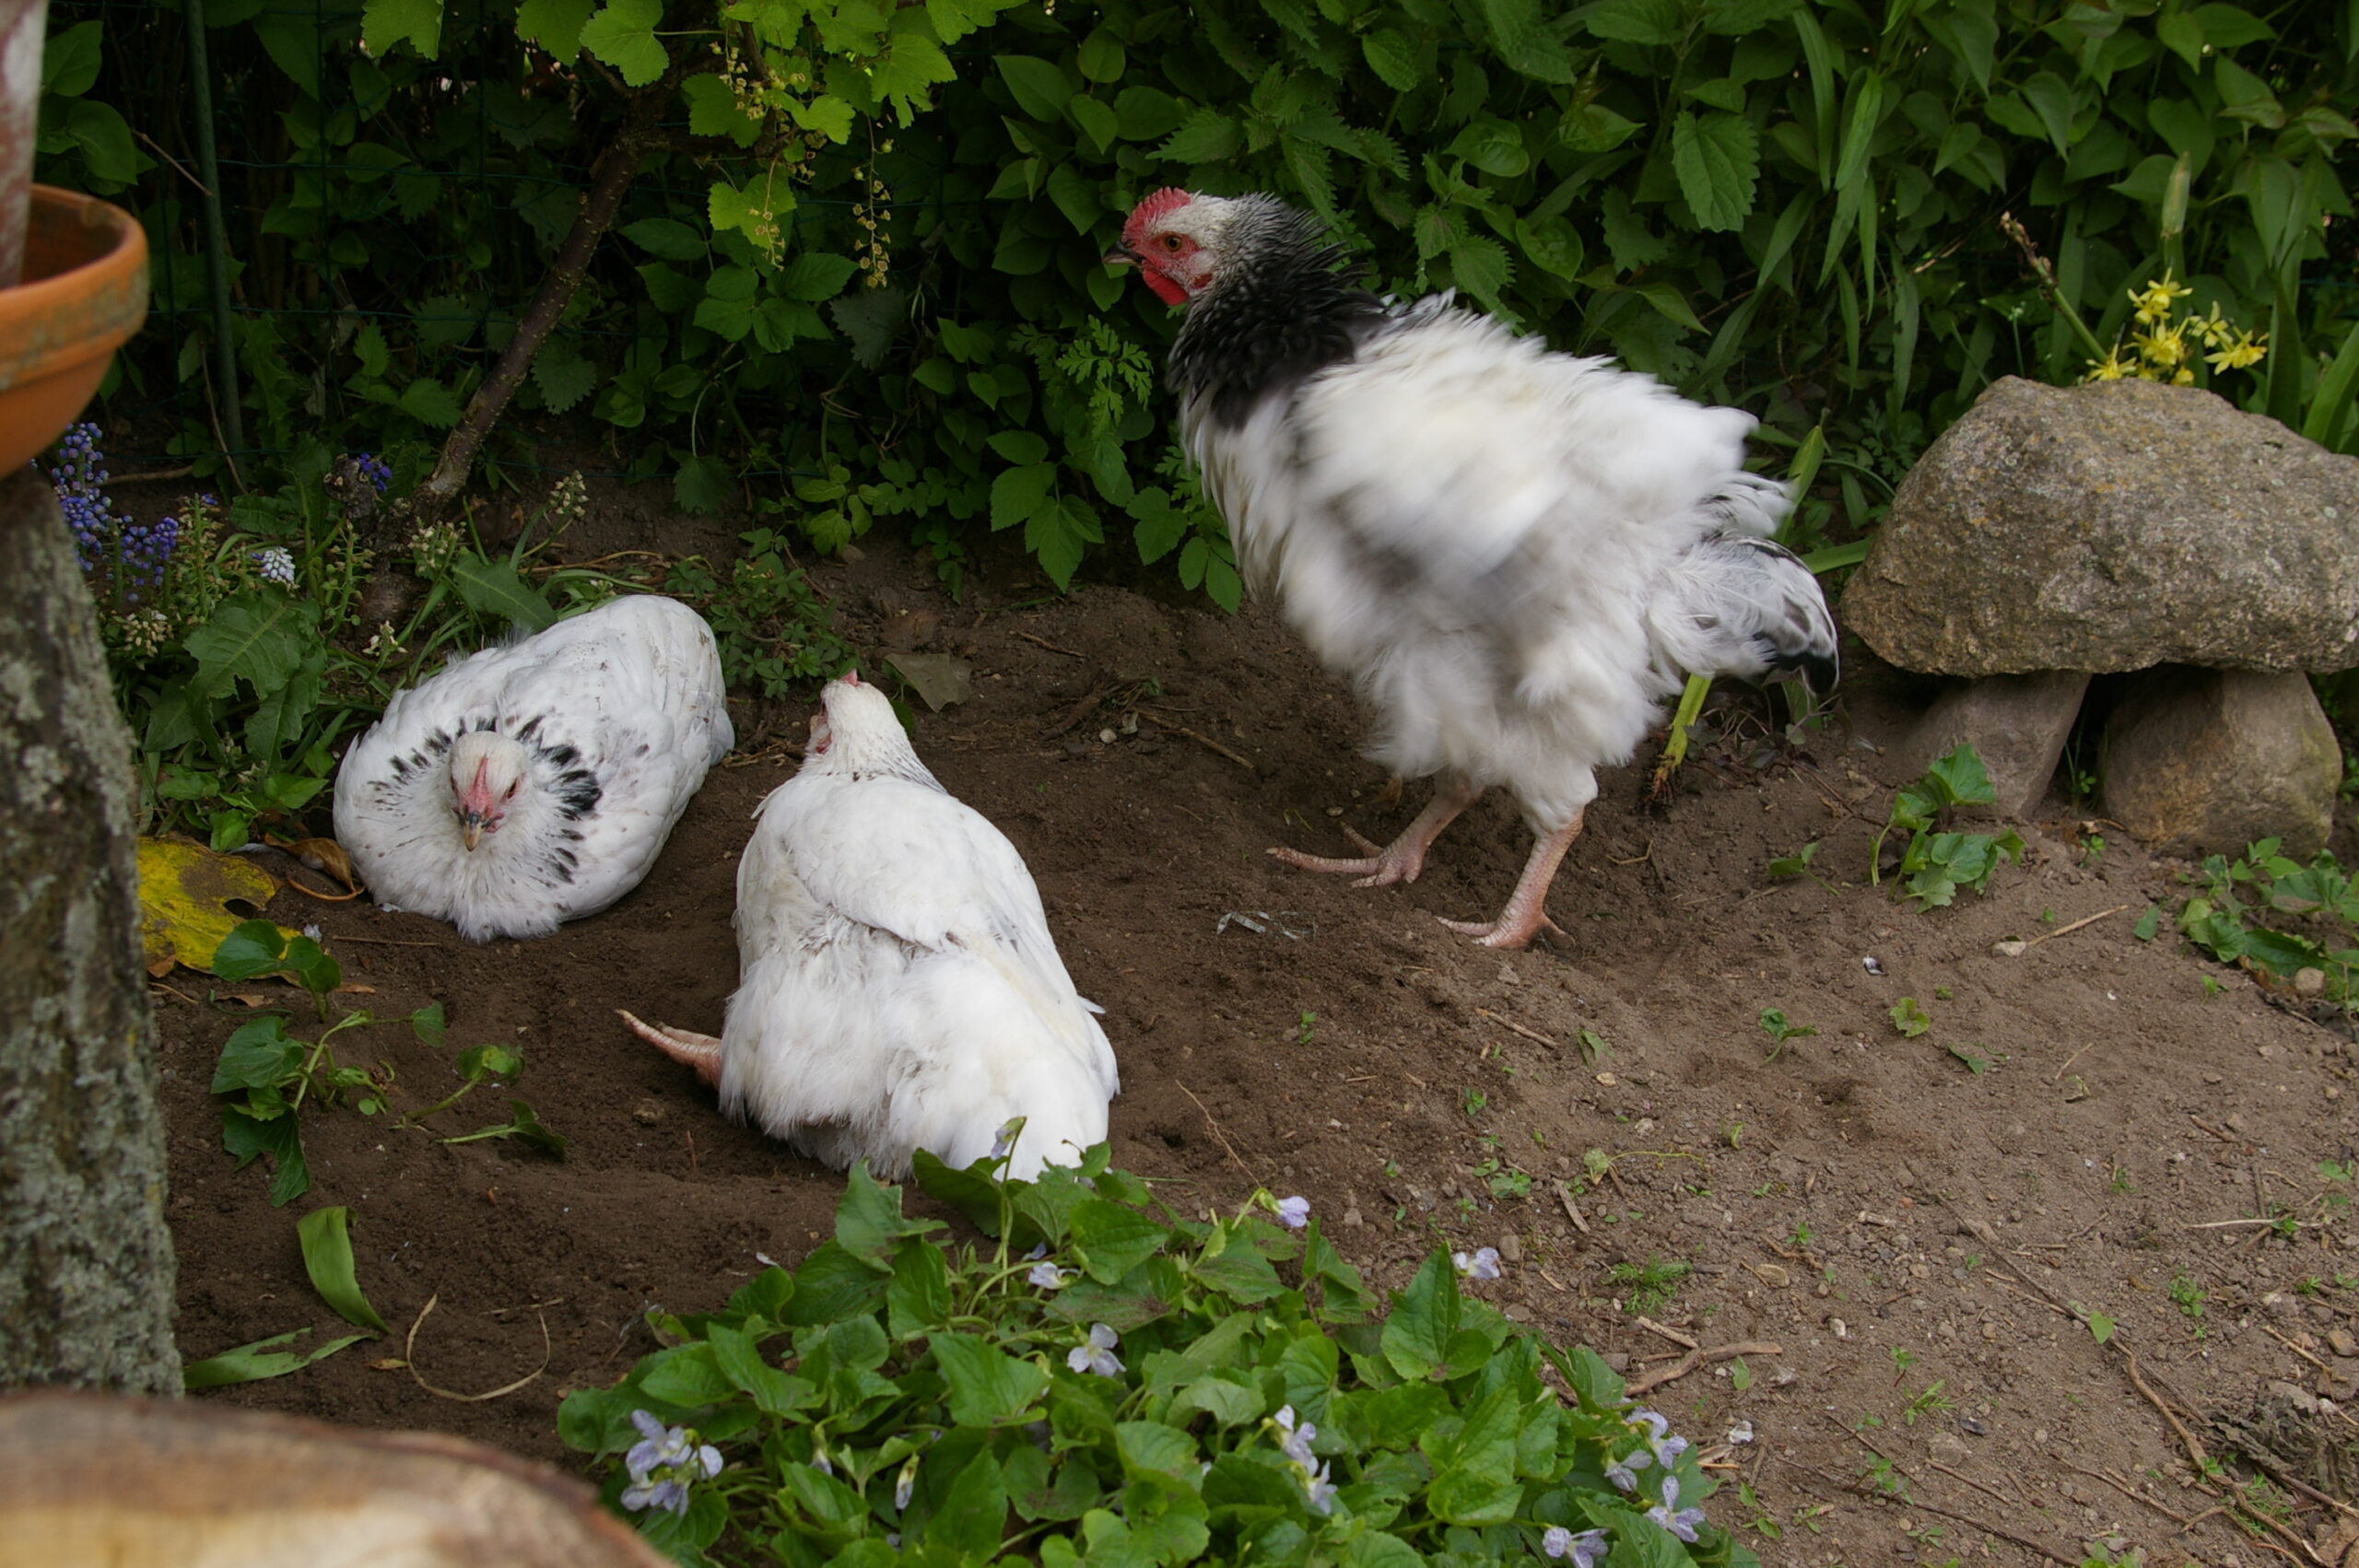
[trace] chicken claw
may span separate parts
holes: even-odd
[[[637,1035],[676,1061],[692,1068],[706,1084],[717,1086],[720,1075],[722,1041],[717,1037],[663,1024],[650,1025],[627,1011],[617,1010],[617,1016]]]
[[[1546,914],[1543,903],[1551,883],[1573,840],[1580,832],[1585,813],[1578,812],[1567,826],[1536,841],[1517,885],[1497,919],[1488,922],[1441,921],[1448,929],[1480,940],[1485,947],[1518,950],[1525,948],[1543,929],[1560,938],[1570,939]]]
[[[1414,882],[1421,873],[1426,853],[1439,834],[1484,792],[1481,787],[1457,780],[1441,786],[1423,812],[1389,845],[1380,848],[1344,824],[1342,832],[1362,851],[1362,858],[1351,859],[1320,857],[1285,848],[1272,848],[1267,853],[1287,864],[1312,872],[1356,876],[1355,887],[1371,887]]]

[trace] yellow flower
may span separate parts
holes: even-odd
[[[2145,333],[2135,333],[2132,338],[2147,366],[2157,372],[2168,372],[2179,368],[2187,357],[2187,348],[2179,329],[2168,326]],[[2163,379],[2158,374],[2150,379]]]
[[[2136,320],[2141,325],[2153,326],[2167,321],[2177,299],[2191,295],[2191,288],[2176,282],[2167,270],[2161,279],[2150,282],[2143,290],[2131,292],[2129,296],[2135,308]]]
[[[2134,362],[2123,358],[2120,347],[2118,344],[2110,349],[2103,360],[2090,362],[2088,371],[2083,379],[2084,382],[2118,380],[2134,374],[2136,368]]]
[[[2214,371],[2248,368],[2265,358],[2266,346],[2247,333],[2237,333],[2234,342],[2206,358]]]

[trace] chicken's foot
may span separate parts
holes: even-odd
[[[1441,921],[1451,930],[1481,940],[1485,946],[1506,949],[1523,949],[1543,928],[1560,938],[1567,935],[1545,913],[1544,901],[1553,879],[1570,846],[1581,830],[1585,812],[1577,813],[1566,827],[1536,841],[1520,878],[1498,919],[1490,922]]]
[[[617,1015],[630,1030],[675,1060],[692,1068],[706,1084],[717,1086],[721,1070],[722,1041],[714,1036],[663,1024],[650,1025],[627,1011],[617,1009]]]
[[[1380,848],[1344,824],[1341,829],[1363,853],[1362,858],[1327,858],[1283,848],[1272,848],[1267,853],[1297,869],[1357,877],[1354,886],[1371,887],[1417,880],[1431,844],[1456,816],[1480,798],[1484,787],[1462,780],[1449,780],[1439,787],[1426,807],[1391,844]]]

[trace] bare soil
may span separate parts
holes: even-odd
[[[2150,902],[2177,908],[2178,872],[2109,828],[2094,854],[2071,804],[2057,797],[1986,895],[1920,914],[1865,877],[1894,786],[1888,750],[1930,694],[1858,653],[1829,726],[1784,746],[1745,693],[1719,708],[1664,807],[1643,810],[1644,764],[1612,773],[1549,902],[1567,937],[1521,954],[1485,951],[1437,923],[1495,914],[1529,846],[1511,802],[1487,799],[1449,831],[1417,884],[1368,892],[1273,862],[1276,843],[1343,853],[1342,824],[1383,840],[1423,803],[1424,785],[1387,806],[1344,691],[1262,610],[1233,617],[1143,588],[1094,585],[1059,598],[1005,561],[954,604],[906,548],[873,540],[863,556],[816,571],[855,645],[921,641],[974,662],[973,699],[916,720],[917,748],[948,788],[998,823],[1027,858],[1079,987],[1103,1005],[1123,1072],[1113,1153],[1183,1205],[1232,1204],[1257,1187],[1307,1195],[1340,1247],[1380,1286],[1397,1289],[1435,1245],[1500,1249],[1505,1278],[1472,1287],[1559,1340],[1589,1342],[1640,1379],[1734,1344],[1651,1394],[1721,1469],[1711,1513],[1776,1563],[2078,1562],[2092,1544],[2165,1564],[2344,1560],[2351,1518],[2283,1483],[2280,1534],[2237,1527],[2194,1481],[2188,1449],[2279,1445],[2282,1472],[2353,1501],[2359,1224],[2316,1167],[2352,1160],[2359,1088],[2349,1034],[2160,939],[2132,933]],[[764,748],[715,772],[646,883],[613,909],[540,942],[471,947],[431,921],[282,894],[274,917],[319,926],[380,1017],[441,1000],[456,1044],[513,1043],[528,1059],[518,1090],[572,1145],[563,1163],[496,1141],[447,1145],[343,1108],[305,1115],[315,1188],[292,1208],[350,1204],[362,1283],[397,1333],[285,1377],[201,1397],[369,1425],[444,1429],[570,1466],[554,1425],[563,1392],[611,1380],[652,1345],[644,1313],[710,1309],[768,1257],[791,1264],[828,1231],[840,1176],[720,1116],[710,1090],[623,1032],[613,1009],[713,1031],[735,979],[733,879],[752,809],[792,768],[801,714],[745,709],[739,729]],[[215,1054],[244,1009],[186,972],[158,990],[183,1347],[192,1358],[299,1327],[334,1333],[260,1167],[233,1171],[206,1086]],[[624,493],[599,500],[571,551],[681,547],[689,525]],[[454,1087],[449,1064],[393,1024],[360,1031],[348,1059],[390,1062],[410,1107]],[[1824,879],[1770,880],[1766,862],[1814,839]],[[454,1130],[499,1119],[489,1089],[438,1119]],[[1772,1055],[1763,1008],[1815,1028]],[[1630,1278],[1649,1263],[1686,1265],[1664,1295]],[[1907,996],[1932,1026],[1907,1038],[1888,1014]]]

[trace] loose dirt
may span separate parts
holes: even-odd
[[[1511,802],[1486,799],[1447,834],[1417,884],[1367,892],[1273,862],[1272,844],[1344,853],[1344,824],[1383,840],[1423,803],[1424,785],[1386,805],[1350,700],[1264,610],[1236,616],[1117,585],[1049,597],[1013,563],[954,604],[905,548],[873,541],[862,559],[815,572],[864,654],[888,637],[972,661],[973,698],[915,721],[917,749],[946,786],[1001,826],[1028,860],[1076,983],[1105,1007],[1125,1087],[1111,1114],[1114,1155],[1184,1208],[1234,1204],[1258,1186],[1308,1196],[1335,1243],[1381,1287],[1399,1288],[1433,1246],[1499,1248],[1504,1278],[1471,1287],[1549,1335],[1606,1352],[1705,1450],[1722,1485],[1708,1509],[1775,1564],[2058,1561],[2140,1547],[2154,1564],[2342,1561],[2332,1506],[2276,1482],[2277,1533],[2229,1522],[2218,1495],[2253,1470],[2198,1488],[2186,1439],[2220,1453],[2224,1421],[2274,1433],[2293,1479],[2352,1499],[2359,1223],[2318,1164],[2352,1161],[2359,1086],[2348,1032],[2300,1015],[2239,974],[2196,961],[2169,932],[2180,872],[2107,825],[2100,855],[2062,798],[2025,831],[2029,859],[1954,908],[1920,913],[1865,880],[1896,777],[1887,753],[1928,693],[1858,655],[1830,724],[1786,745],[1745,693],[1719,707],[1664,807],[1641,809],[1648,760],[1611,774],[1549,901],[1567,936],[1522,954],[1485,951],[1437,922],[1495,914],[1529,846]],[[305,1113],[313,1191],[275,1211],[262,1167],[233,1171],[206,1089],[214,1056],[244,1011],[185,971],[158,989],[183,1349],[193,1358],[293,1328],[338,1329],[305,1281],[292,1220],[316,1204],[349,1204],[362,1283],[397,1333],[283,1378],[201,1396],[368,1425],[441,1428],[570,1466],[553,1422],[563,1392],[611,1381],[652,1345],[645,1312],[709,1310],[767,1258],[791,1264],[828,1231],[840,1176],[720,1116],[710,1090],[623,1031],[614,1009],[714,1032],[735,978],[733,880],[754,806],[792,770],[800,715],[743,710],[739,729],[767,747],[715,772],[644,885],[613,909],[539,942],[472,947],[424,919],[281,895],[274,917],[318,926],[381,1018],[440,1000],[452,1043],[522,1047],[521,1093],[572,1145],[563,1163],[493,1141],[450,1146],[344,1108]],[[353,1032],[346,1059],[389,1062],[411,1108],[455,1087],[450,1065],[395,1024]],[[679,521],[609,500],[571,549],[681,548]],[[453,1130],[499,1120],[504,1101],[488,1088],[437,1119]],[[1815,878],[1773,881],[1766,864],[1816,840]],[[1769,1007],[1814,1030],[1775,1051],[1757,1017]],[[1905,1038],[1888,1013],[1906,996],[1932,1026]],[[2151,903],[2166,906],[2156,941],[2132,930]]]

